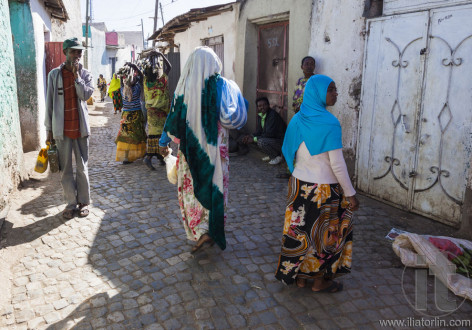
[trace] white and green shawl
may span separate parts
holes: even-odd
[[[171,110],[167,118],[164,130],[170,135],[180,139],[179,149],[183,153],[188,164],[193,178],[195,196],[202,206],[209,210],[209,236],[224,250],[226,246],[224,227],[224,211],[223,178],[218,141],[218,128],[219,112],[217,106],[217,82],[220,77],[222,65],[217,55],[209,47],[198,47],[192,53],[186,63],[176,88]]]

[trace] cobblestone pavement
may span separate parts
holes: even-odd
[[[283,166],[272,167],[260,161],[260,155],[253,151],[246,157],[231,158],[230,179],[230,203],[226,228],[228,247],[224,252],[215,246],[204,250],[195,256],[189,253],[192,243],[186,240],[180,217],[175,186],[168,183],[164,168],[156,164],[157,171],[149,171],[141,160],[126,166],[115,161],[115,138],[119,124],[119,115],[113,115],[111,103],[98,104],[90,110],[92,126],[90,172],[93,203],[89,217],[64,221],[60,215],[64,207],[58,174],[36,175],[15,195],[3,232],[0,255],[11,263],[6,266],[10,279],[0,284],[7,303],[0,306],[0,327],[8,329],[142,329],[221,329],[228,328],[295,329],[381,328],[379,320],[394,319],[418,323],[423,315],[408,304],[407,297],[411,302],[415,270],[405,270],[391,248],[391,242],[383,238],[392,227],[419,233],[455,235],[454,229],[361,196],[362,208],[355,216],[353,267],[352,273],[343,277],[344,291],[334,294],[314,293],[308,288],[286,287],[274,279],[283,224],[286,189],[286,180],[273,179]],[[438,321],[471,320],[472,303],[451,297],[456,308],[450,315],[437,318],[434,327],[445,328]],[[429,276],[426,315],[439,315],[432,292],[434,281]]]

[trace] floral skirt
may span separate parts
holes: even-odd
[[[120,90],[117,90],[112,93],[113,97],[113,103],[115,112],[117,111],[121,111],[121,110],[123,106],[122,96]]]
[[[286,209],[282,243],[282,247],[276,272],[276,278],[287,284],[292,284],[297,277],[308,279],[323,277],[329,279],[350,272],[352,256],[352,239],[353,235],[352,212],[348,207],[348,203],[344,197],[339,184],[319,184],[302,181],[292,176],[289,181],[288,204]]]
[[[146,152],[146,134],[144,126],[143,115],[142,111],[138,110],[139,111],[123,111],[122,113],[118,135],[115,141],[117,145],[116,161],[122,161],[126,159],[131,162],[144,156]]]
[[[192,241],[197,241],[201,235],[209,232],[209,217],[210,211],[202,206],[195,196],[193,186],[193,181],[189,166],[182,152],[179,149],[177,157],[178,197],[184,228],[188,239]],[[226,214],[226,208],[228,196],[229,170],[229,154],[227,150],[228,136],[228,130],[218,125],[218,143],[220,151],[220,155],[223,178],[224,209]]]

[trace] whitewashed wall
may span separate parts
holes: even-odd
[[[174,42],[179,45],[181,66],[183,68],[191,52],[197,47],[202,45],[202,39],[214,37],[223,35],[224,39],[224,76],[229,79],[235,80],[235,70],[234,70],[236,50],[235,44],[236,40],[237,23],[236,9],[216,16],[210,17],[206,20],[196,23],[192,23],[191,28],[181,33],[175,34]]]
[[[30,1],[33,22],[36,56],[37,78],[35,82],[38,93],[37,94],[37,111],[32,115],[35,115],[37,119],[35,120],[36,126],[29,129],[30,134],[38,135],[38,144],[44,146],[46,138],[46,132],[44,127],[45,109],[46,81],[47,81],[45,63],[45,42],[50,41],[51,35],[52,24],[49,13],[44,8],[43,4],[40,4],[38,0]]]
[[[50,41],[62,41],[62,40],[74,37],[78,38],[80,41],[83,34],[82,31],[81,14],[80,1],[76,0],[62,0],[68,14],[69,18],[66,23],[57,19],[52,18],[51,21],[53,22],[52,27],[52,35],[53,39]]]
[[[252,132],[255,128],[256,111],[254,102],[256,98],[258,54],[257,56],[258,30],[258,26],[275,22],[289,20],[289,34],[288,77],[287,81],[288,87],[288,101],[289,99],[288,120],[294,115],[290,101],[293,95],[293,90],[298,79],[303,75],[300,66],[301,59],[309,54],[310,35],[312,8],[312,0],[293,0],[289,1],[279,0],[254,0],[245,2],[240,8],[238,29],[235,68],[236,66],[236,81],[243,90],[244,96],[249,102],[250,106],[249,108],[247,128]]]
[[[358,132],[358,124],[363,63],[363,57],[365,41],[365,20],[362,16],[364,5],[363,1],[353,0],[334,0],[328,1],[314,0],[309,54],[316,59],[316,73],[328,75],[336,82],[339,96],[336,105],[329,110],[340,120],[342,127],[345,156],[351,173],[354,168],[354,163]]]
[[[91,38],[89,40],[89,49],[88,60],[89,64],[88,67],[90,72],[92,73],[94,86],[96,88],[96,84],[99,74],[103,74],[105,78],[107,78],[108,62],[108,58],[106,48],[106,43],[105,32],[97,29],[93,27],[90,27]]]

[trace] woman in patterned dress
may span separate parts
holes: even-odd
[[[297,286],[304,287],[308,279],[313,281],[312,290],[316,292],[325,292],[334,293],[342,290],[342,283],[332,280],[338,276],[350,272],[352,253],[352,212],[358,209],[359,203],[349,177],[342,151],[341,127],[337,118],[326,110],[326,106],[335,105],[338,95],[334,81],[327,76],[315,75],[310,78],[306,84],[303,101],[300,111],[292,119],[287,129],[282,150],[292,175],[289,181],[289,188],[283,233],[282,246],[275,278],[288,285],[296,281]]]
[[[125,63],[130,69],[128,74],[122,78],[121,89],[121,93],[123,96],[123,106],[119,132],[115,141],[117,145],[116,154],[116,161],[120,161],[124,164],[129,164],[137,159],[144,157],[146,150],[146,134],[144,125],[145,121],[141,106],[142,92],[142,74],[135,64],[129,63]]]
[[[225,224],[225,213],[228,196],[228,186],[229,178],[228,129],[244,127],[247,117],[247,105],[238,87],[235,83],[220,76],[222,65],[220,60],[211,48],[205,47],[197,47],[189,57],[180,77],[174,96],[172,108],[167,118],[164,130],[169,137],[179,144],[177,166],[179,204],[181,211],[183,223],[188,239],[196,243],[192,250],[192,254],[203,247],[206,243],[212,245],[216,243],[221,249],[225,249],[226,245],[224,228]]]
[[[148,130],[146,155],[143,161],[150,170],[155,170],[152,164],[152,157],[157,157],[161,165],[165,165],[163,158],[159,153],[159,139],[162,134],[167,115],[170,109],[170,101],[168,87],[168,75],[171,69],[171,64],[162,53],[156,51],[152,51],[148,54],[148,58],[145,62],[143,71],[144,75],[144,88],[145,104],[147,111],[147,120]],[[163,64],[161,70],[158,57],[162,58]]]
[[[114,114],[116,114],[118,110],[120,113],[123,106],[123,105],[121,93],[121,87],[120,80],[118,79],[116,74],[113,74],[113,77],[110,83],[110,85],[108,91],[110,98],[112,98],[114,107]]]
[[[315,60],[312,56],[307,56],[302,59],[301,66],[304,76],[298,79],[294,92],[292,106],[295,113],[299,112],[303,99],[303,94],[305,87],[306,83],[310,77],[314,75],[315,65]]]

